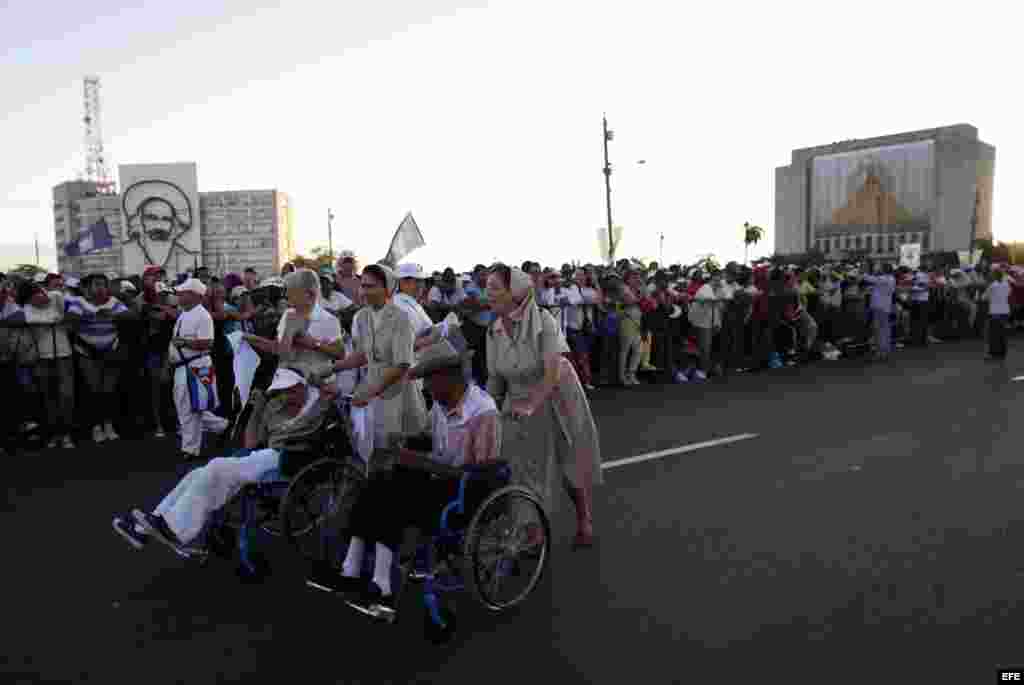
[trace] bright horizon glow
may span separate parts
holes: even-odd
[[[770,254],[774,246],[774,168],[789,163],[790,150],[830,142],[970,122],[996,151],[993,228],[997,241],[1023,240],[1024,231],[1011,222],[1011,191],[1023,178],[1015,92],[1015,12],[1010,4],[974,3],[968,13],[935,12],[933,4],[899,3],[823,6],[819,3],[674,5],[657,2],[605,3],[476,2],[428,0],[364,4],[294,2],[281,9],[234,0],[211,7],[193,0],[127,10],[108,0],[54,12],[40,4],[17,0],[0,12],[0,77],[5,82],[0,148],[5,151],[0,198],[2,268],[34,260],[33,236],[38,232],[43,266],[56,267],[51,196],[53,186],[73,178],[83,163],[82,77],[94,73],[102,79],[103,133],[111,165],[196,161],[201,191],[274,188],[288,193],[295,207],[297,249],[304,254],[327,242],[327,210],[334,210],[334,250],[353,249],[364,264],[381,259],[404,212],[412,210],[428,245],[407,258],[430,269],[467,270],[477,263],[537,261],[556,267],[568,261],[599,262],[596,231],[605,224],[601,115],[606,112],[616,138],[611,144],[613,221],[626,229],[619,255],[659,259],[659,235],[664,232],[664,261],[689,263],[710,252],[722,262],[743,260],[742,223],[747,220],[767,229],[750,258]],[[880,24],[889,37],[878,44]]]

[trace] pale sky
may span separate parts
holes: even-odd
[[[0,268],[34,259],[33,235],[38,231],[44,266],[56,267],[50,190],[83,167],[82,76],[93,72],[102,78],[103,126],[108,160],[116,164],[195,161],[201,191],[277,188],[293,197],[299,251],[327,244],[326,209],[334,209],[334,250],[354,249],[364,262],[381,259],[402,216],[412,210],[428,245],[408,258],[431,268],[470,269],[476,262],[538,260],[546,265],[599,260],[596,232],[605,222],[601,119],[605,111],[616,138],[611,144],[614,222],[626,228],[620,255],[659,258],[659,234],[664,231],[664,261],[687,263],[712,252],[723,262],[744,257],[741,226],[747,220],[767,228],[766,238],[750,255],[770,254],[774,243],[774,168],[789,163],[792,148],[970,122],[996,150],[993,226],[997,240],[1024,240],[1010,212],[1011,192],[1024,178],[1018,102],[1020,9],[1008,2],[709,3],[407,0],[403,2],[208,2],[66,3],[13,0],[0,9],[0,154]]]

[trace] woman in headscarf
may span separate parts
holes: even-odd
[[[363,269],[361,287],[367,305],[354,316],[352,336],[355,351],[335,364],[335,371],[346,371],[367,366],[367,372],[354,393],[353,407],[364,408],[372,402],[374,457],[391,455],[390,450],[402,436],[424,432],[427,425],[427,414],[423,394],[409,381],[408,372],[415,362],[413,325],[406,311],[392,302],[392,296],[397,286],[396,276],[389,268],[374,263]],[[389,464],[374,463],[372,468],[385,467]]]
[[[501,458],[511,463],[516,481],[534,490],[551,511],[557,468],[561,466],[563,483],[576,508],[577,518],[576,546],[591,546],[594,538],[592,498],[593,485],[602,483],[599,438],[586,395],[571,363],[564,355],[569,349],[553,317],[538,307],[531,277],[522,271],[498,264],[493,267],[487,281],[488,299],[497,318],[487,331],[488,392],[502,409],[503,416],[512,420],[502,422]]]

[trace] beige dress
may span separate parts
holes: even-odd
[[[572,367],[563,357],[560,363],[559,384],[545,402],[530,417],[516,421],[508,415],[511,402],[528,399],[532,390],[543,381],[545,357],[568,352],[568,347],[553,316],[531,304],[522,321],[514,323],[511,337],[500,319],[489,327],[487,337],[488,391],[502,409],[501,458],[512,464],[514,481],[537,492],[550,512],[555,502],[553,496],[559,471],[576,487],[601,482],[600,451],[597,431],[587,399]]]
[[[367,372],[356,391],[356,396],[366,392],[368,386],[379,383],[386,369],[403,366],[410,367],[415,363],[413,326],[407,312],[390,302],[382,308],[376,321],[371,307],[365,307],[357,313],[353,322],[353,339],[355,350],[366,354],[368,359]],[[415,384],[404,378],[390,387],[385,393],[372,401],[374,425],[374,469],[388,465],[377,462],[379,450],[386,450],[394,446],[395,440],[400,436],[425,432],[428,422],[424,397]]]

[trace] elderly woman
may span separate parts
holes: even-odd
[[[326,364],[343,356],[340,345],[342,336],[339,320],[320,306],[320,277],[311,269],[300,269],[287,275],[284,280],[288,305],[278,325],[276,341],[248,334],[242,337],[255,348],[265,353],[277,355],[280,367],[287,367],[305,374],[316,373]]]
[[[577,518],[576,547],[593,545],[592,485],[601,482],[600,451],[597,431],[585,393],[569,360],[563,356],[569,349],[553,317],[537,306],[531,277],[522,271],[498,264],[492,269],[487,282],[488,298],[497,317],[487,334],[488,392],[515,422],[502,425],[501,458],[512,465],[516,480],[534,490],[550,509],[557,464],[562,466],[564,484],[576,508]]]
[[[333,368],[340,372],[367,367],[367,372],[356,390],[353,405],[356,409],[372,405],[374,458],[391,457],[389,450],[400,436],[421,433],[428,423],[424,397],[409,380],[408,372],[415,362],[414,344],[415,334],[409,315],[391,300],[397,285],[396,275],[383,265],[374,264],[366,267],[362,275],[362,291],[367,305],[358,312],[353,322],[354,353],[342,356]],[[374,468],[389,466],[384,463],[373,463]]]

